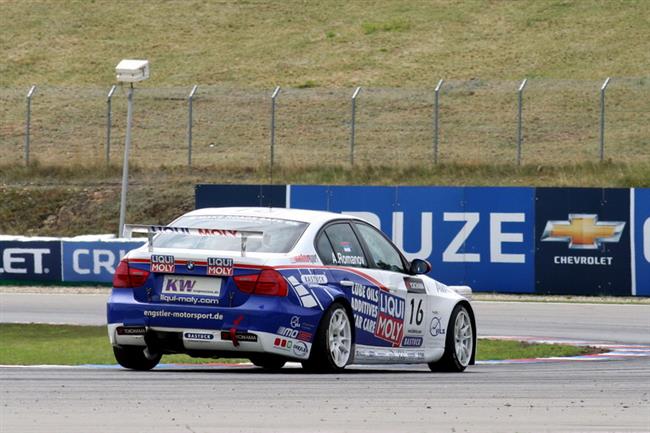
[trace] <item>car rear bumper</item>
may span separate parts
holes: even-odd
[[[157,345],[163,353],[189,353],[196,356],[204,352],[208,356],[242,356],[249,353],[266,353],[298,359],[308,359],[312,341],[323,311],[299,307],[284,298],[253,296],[245,303],[236,308],[140,302],[134,298],[133,289],[114,289],[107,303],[108,335],[112,345],[147,346]]]

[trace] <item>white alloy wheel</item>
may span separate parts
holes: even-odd
[[[335,365],[339,368],[344,368],[350,358],[352,343],[350,322],[344,308],[339,308],[334,310],[331,316],[327,332],[328,350]]]
[[[473,332],[471,322],[467,311],[463,308],[458,311],[454,326],[454,335],[455,353],[459,363],[464,367],[468,365],[472,357],[473,345]]]

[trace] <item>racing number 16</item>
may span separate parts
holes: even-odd
[[[424,313],[422,309],[422,299],[419,299],[418,302],[417,307],[417,311],[415,315],[415,324],[417,325],[421,325],[423,320]],[[411,325],[413,324],[415,305],[415,298],[411,298],[410,303],[410,307],[411,312],[410,315],[409,324]]]

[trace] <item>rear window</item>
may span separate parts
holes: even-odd
[[[308,223],[288,220],[258,217],[221,215],[219,216],[186,216],[178,219],[170,226],[196,228],[220,229],[247,231],[260,231],[264,233],[263,238],[251,238],[247,240],[246,252],[286,253],[291,250],[307,227]],[[208,250],[241,251],[241,239],[218,236],[211,237],[193,236],[171,233],[166,233],[155,236],[154,247],[171,248],[204,249]]]

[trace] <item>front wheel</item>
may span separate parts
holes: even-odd
[[[335,372],[343,370],[351,359],[353,347],[351,322],[347,312],[343,305],[336,303],[324,314],[312,347],[311,355],[308,361],[303,362],[303,367],[310,370],[321,372]]]
[[[122,367],[135,370],[145,371],[153,369],[160,361],[162,354],[155,354],[151,359],[144,355],[144,347],[136,346],[113,346],[114,355],[117,361]]]
[[[453,309],[450,319],[446,337],[445,350],[443,357],[438,361],[427,364],[432,371],[463,372],[469,364],[472,358],[475,345],[475,337],[471,319],[466,306],[459,304]]]

